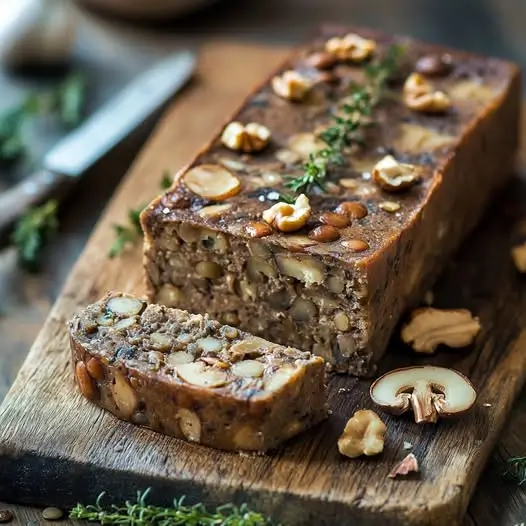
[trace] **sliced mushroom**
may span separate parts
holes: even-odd
[[[472,407],[476,399],[476,392],[470,381],[458,371],[446,368],[434,366],[415,366],[390,371],[373,382],[370,389],[370,395],[373,401],[385,410],[395,414],[401,414],[412,408],[416,423],[435,423],[439,416],[446,417],[464,413]]]

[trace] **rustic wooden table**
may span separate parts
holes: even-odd
[[[195,13],[169,25],[141,26],[118,23],[79,12],[80,29],[76,60],[89,73],[93,87],[92,105],[96,106],[154,59],[181,47],[197,45],[206,39],[214,37],[278,44],[296,43],[325,19],[378,27],[480,52],[507,57],[526,66],[526,4],[520,0],[457,0],[443,1],[399,0],[395,3],[379,0],[271,0],[222,0],[206,10]],[[147,133],[145,127],[83,179],[62,209],[60,234],[46,249],[42,271],[38,276],[29,276],[17,269],[15,253],[10,248],[0,253],[0,292],[2,299],[0,314],[0,401],[7,391],[73,263],[82,249],[93,225],[122,175],[133,159]],[[526,394],[523,393],[480,482],[469,509],[466,524],[481,526],[511,526],[526,522],[526,493],[515,485],[504,482],[501,475],[506,457],[526,455]],[[0,503],[15,512],[15,524],[32,526],[45,523],[39,510]],[[3,75],[0,79],[1,105],[17,97],[21,82]],[[45,149],[45,141],[37,149]]]

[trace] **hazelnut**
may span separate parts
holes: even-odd
[[[318,69],[322,70],[329,69],[334,66],[337,60],[336,56],[332,53],[326,52],[314,52],[307,57],[305,63],[309,66]]]
[[[352,218],[356,219],[360,219],[367,216],[368,212],[367,208],[362,204],[358,202],[343,202],[334,210],[338,214],[345,214]]]
[[[263,220],[272,225],[282,232],[288,232],[295,231],[303,227],[306,223],[311,213],[311,209],[309,200],[304,194],[300,194],[293,205],[281,202],[277,203],[267,210],[263,211]]]
[[[272,229],[269,224],[265,222],[255,221],[251,221],[243,227],[244,232],[250,237],[255,238],[259,238],[267,236],[273,233]]]
[[[431,77],[437,77],[449,75],[453,67],[453,57],[449,54],[445,53],[443,54],[432,54],[421,57],[415,64],[415,71],[421,74]]]
[[[369,58],[376,49],[376,41],[365,39],[353,33],[349,33],[342,38],[338,37],[331,38],[326,42],[325,47],[326,51],[334,55],[337,59],[342,61],[361,62]]]
[[[450,97],[442,91],[435,90],[429,82],[419,73],[412,73],[406,80],[403,90],[403,97],[405,105],[409,108],[416,111],[431,113],[442,113],[448,110],[452,104]]]
[[[194,167],[184,174],[181,179],[184,185],[190,190],[202,198],[219,201],[229,198],[239,193],[241,189],[241,184],[238,178],[227,169],[219,165],[207,164],[202,164]]]
[[[262,125],[252,122],[246,125],[235,121],[226,126],[221,136],[222,143],[228,148],[235,151],[241,151],[247,153],[251,153],[258,152],[265,148],[269,142],[271,135],[269,129]]]
[[[308,234],[309,239],[320,242],[331,242],[337,240],[340,236],[338,229],[330,225],[325,224],[317,227],[310,231]]]
[[[304,99],[310,91],[313,86],[313,82],[296,71],[292,70],[288,70],[277,76],[273,77],[271,82],[273,91],[280,97],[292,101],[300,101]]]
[[[418,171],[415,165],[399,163],[393,156],[387,155],[374,166],[373,171],[373,180],[384,190],[390,192],[397,192],[408,188],[414,184],[418,178]]]
[[[380,418],[374,411],[368,410],[360,410],[355,412],[352,418],[348,421],[342,434],[338,440],[338,448],[341,454],[351,458],[355,458],[363,455],[370,456],[378,454],[383,451],[386,430],[386,426]]]
[[[401,335],[403,342],[412,344],[413,350],[420,353],[433,353],[438,345],[443,344],[455,348],[463,347],[471,344],[481,328],[478,318],[472,316],[471,312],[465,309],[451,310],[443,310],[430,307],[416,309],[411,314],[410,321],[402,328]]]

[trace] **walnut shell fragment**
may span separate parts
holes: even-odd
[[[435,423],[439,416],[446,417],[464,413],[472,407],[476,399],[476,392],[469,379],[456,370],[434,366],[415,366],[390,371],[374,381],[370,388],[370,395],[373,401],[385,410],[397,415],[412,409],[414,413],[415,423]]]
[[[466,309],[446,310],[429,307],[415,309],[411,314],[410,321],[402,328],[401,335],[403,341],[412,345],[414,351],[420,353],[433,353],[438,345],[443,344],[453,348],[460,348],[471,344],[481,329],[478,317],[473,317],[471,312]]]
[[[386,477],[395,479],[398,476],[403,476],[407,475],[412,472],[419,472],[419,468],[418,461],[414,454],[410,452],[406,457],[396,464],[392,470]]]

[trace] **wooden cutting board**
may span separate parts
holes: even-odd
[[[202,50],[198,79],[173,104],[109,205],[70,276],[45,325],[0,410],[0,496],[10,502],[66,506],[91,501],[105,489],[113,499],[134,498],[136,490],[152,487],[154,500],[168,504],[173,496],[186,494],[189,501],[204,500],[211,504],[229,501],[246,502],[287,525],[405,524],[436,525],[460,523],[476,482],[523,381],[526,368],[526,334],[520,331],[526,324],[526,288],[514,269],[509,256],[510,231],[526,202],[526,184],[517,178],[510,191],[516,200],[502,199],[494,204],[477,232],[468,241],[435,288],[435,306],[469,308],[480,317],[484,329],[472,349],[441,351],[435,357],[416,358],[395,339],[380,369],[427,362],[454,367],[470,377],[480,394],[475,409],[459,420],[441,421],[436,425],[418,426],[409,418],[384,416],[388,430],[385,452],[377,458],[350,460],[339,455],[335,444],[347,419],[359,408],[374,408],[368,396],[369,382],[340,376],[330,379],[331,416],[328,421],[267,456],[242,456],[191,445],[117,420],[82,398],[74,388],[65,323],[73,313],[111,289],[143,293],[140,246],[118,259],[108,261],[107,252],[113,238],[112,224],[125,221],[127,209],[149,201],[157,191],[163,171],[179,169],[222,123],[251,86],[271,70],[284,55],[284,51],[215,42]],[[408,441],[420,463],[421,473],[404,481],[385,478],[394,464],[408,453],[402,447]]]

